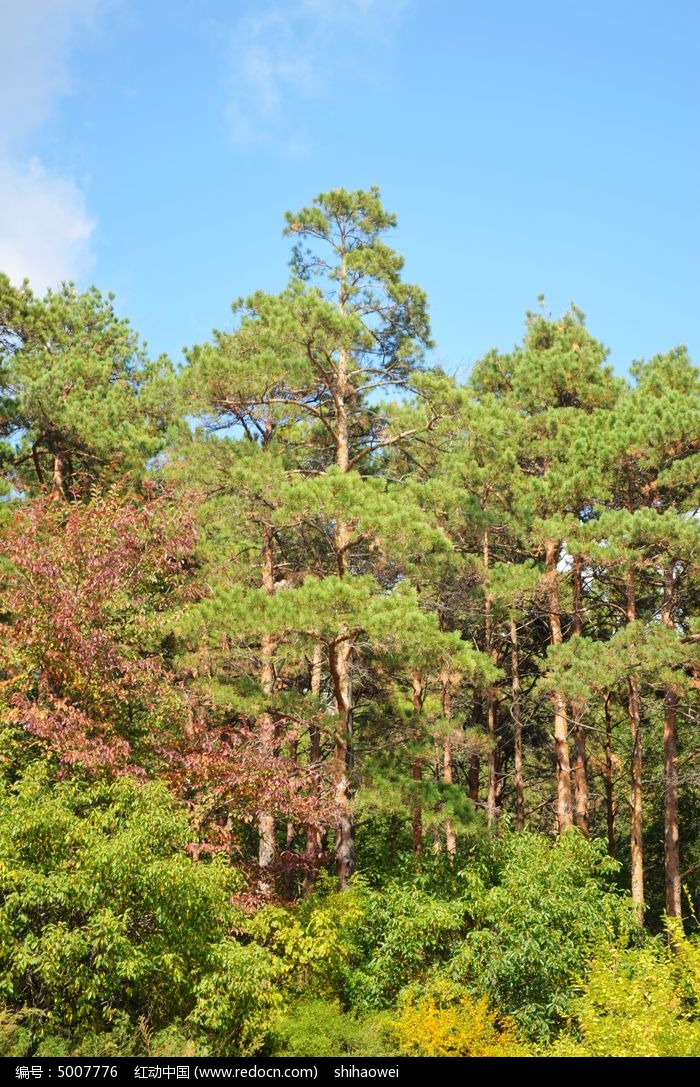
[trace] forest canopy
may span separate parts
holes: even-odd
[[[0,1047],[6,1055],[127,1054],[700,1055],[700,779],[697,772],[700,671],[700,373],[681,345],[630,365],[628,378],[615,373],[577,305],[555,318],[543,304],[526,314],[523,338],[508,354],[492,349],[461,383],[434,362],[426,294],[403,279],[403,260],[387,240],[396,224],[377,190],[331,190],[285,218],[291,254],[289,282],[278,295],[254,289],[181,364],[151,357],[110,296],[66,284],[42,297],[0,275]]]

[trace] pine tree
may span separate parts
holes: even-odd
[[[175,410],[171,364],[165,357],[151,361],[127,321],[116,317],[112,296],[104,297],[94,288],[79,294],[70,283],[40,299],[34,296],[27,285],[15,289],[5,275],[0,277],[0,436],[7,440],[1,452],[7,480],[15,490],[70,498],[97,482],[105,484],[127,472],[142,474],[146,463],[162,450]]]
[[[236,307],[242,318],[234,334],[215,334],[214,344],[192,351],[188,385],[208,388],[219,408],[232,412],[245,428],[252,411],[264,414],[284,429],[285,440],[300,443],[297,461],[298,483],[284,499],[300,524],[317,523],[321,548],[326,547],[330,565],[318,570],[333,587],[368,568],[363,553],[372,538],[387,537],[386,527],[397,525],[398,505],[380,486],[367,491],[379,452],[406,440],[416,429],[392,430],[378,397],[383,390],[407,386],[429,340],[425,298],[420,289],[401,283],[402,260],[380,238],[396,221],[382,207],[377,188],[364,192],[333,191],[319,196],[312,206],[287,216],[287,233],[296,237],[290,286],[278,297],[257,293]],[[341,885],[347,884],[354,866],[353,823],[350,801],[353,760],[353,658],[355,642],[364,625],[340,619],[331,633],[317,623],[317,640],[323,647],[335,704],[334,778],[337,815],[336,863]],[[305,593],[327,594],[327,584],[306,582]],[[348,608],[356,588],[348,582]],[[358,592],[358,606],[364,611],[364,592]],[[277,611],[281,630],[291,629]],[[319,602],[319,615],[325,611],[325,599]],[[402,511],[403,523],[410,522],[410,514]],[[429,413],[422,427],[432,423]]]
[[[621,386],[605,363],[606,349],[585,329],[584,316],[573,304],[570,311],[557,321],[543,315],[528,314],[526,335],[522,346],[506,357],[492,351],[476,366],[470,383],[483,402],[490,397],[510,407],[521,419],[521,444],[517,455],[518,471],[514,484],[520,526],[530,533],[532,552],[544,558],[543,587],[547,602],[547,620],[552,646],[560,645],[564,638],[561,575],[565,522],[579,519],[591,499],[597,477],[570,457],[585,415],[614,404]],[[571,826],[574,822],[567,705],[556,688],[551,693],[557,789],[556,812],[559,831]],[[577,727],[577,763],[579,825],[587,821],[587,789],[583,730]]]

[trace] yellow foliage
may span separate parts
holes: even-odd
[[[463,993],[457,996],[447,986],[434,988],[430,995],[407,1002],[393,1028],[401,1052],[410,1056],[526,1056],[528,1051],[519,1043],[511,1023],[497,1024],[496,1017],[489,1009],[486,997],[476,1000]]]
[[[685,936],[679,926],[669,922],[669,933],[673,942],[665,947],[659,940],[643,948],[624,951],[613,949],[593,963],[582,995],[573,1002],[571,1022],[573,1032],[561,1036],[549,1054],[559,1056],[700,1056],[700,947]]]

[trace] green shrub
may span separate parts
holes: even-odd
[[[392,1005],[401,989],[417,977],[423,976],[430,967],[449,958],[466,934],[467,909],[464,901],[459,898],[451,899],[431,892],[416,880],[407,884],[390,881],[381,890],[368,893],[360,931],[355,932],[355,944],[363,950],[362,960],[347,976],[346,999],[361,1010],[386,1008]]]
[[[221,863],[195,864],[184,851],[189,835],[187,820],[163,785],[123,778],[109,784],[51,783],[46,773],[34,770],[15,786],[0,786],[0,989],[10,1007],[27,1006],[44,1013],[39,1033],[77,1038],[114,1030],[125,1020],[136,1024],[140,1016],[157,1030],[177,1017],[185,1018],[196,1004],[196,986],[212,966],[213,952],[234,922],[229,900],[238,877]]]
[[[546,1042],[560,1029],[569,1006],[570,990],[597,949],[611,945],[622,946],[639,935],[629,899],[613,883],[617,865],[606,856],[604,842],[588,842],[576,829],[552,840],[540,835],[504,833],[495,840],[492,851],[496,869],[486,866],[492,886],[468,871],[464,874],[471,928],[459,950],[445,969],[445,975],[469,988],[474,995],[486,995],[492,1007],[513,1018],[519,1033],[532,1042]]]
[[[197,1003],[188,1022],[207,1039],[214,1055],[249,1056],[263,1049],[269,1037],[276,1013],[282,1008],[284,1000],[282,989],[284,970],[279,960],[267,949],[255,944],[244,945],[232,940],[225,940],[214,949],[211,971],[203,977],[197,989]]]
[[[15,1012],[5,1007],[0,1007],[0,1057],[24,1057],[30,1052],[33,1036],[30,1024],[29,1017],[25,1014]]]
[[[301,995],[311,991],[318,997],[331,999],[343,994],[348,970],[362,957],[363,949],[357,935],[364,930],[372,896],[361,877],[357,877],[352,886],[340,895],[336,892],[335,881],[322,876],[314,893],[291,908],[266,907],[258,911],[247,927],[250,934],[277,956],[281,973],[290,990]]]
[[[277,1023],[272,1051],[273,1055],[296,1057],[388,1056],[394,1054],[390,1038],[393,1029],[391,1018],[387,1013],[362,1017],[357,1017],[343,1012],[338,1002],[319,1000],[301,1001],[292,1006],[286,1016]]]

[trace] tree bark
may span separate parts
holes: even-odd
[[[421,806],[420,795],[415,798],[412,814],[412,846],[414,854],[421,855],[423,848],[422,810]],[[422,710],[424,691],[424,684],[420,671],[415,669],[412,674],[412,703],[417,722]],[[412,780],[417,786],[418,795],[420,792],[420,783],[423,777],[423,759],[419,756],[412,759]]]
[[[336,843],[335,848],[336,870],[341,891],[347,887],[355,868],[354,820],[350,804],[350,773],[352,768],[352,694],[350,660],[351,649],[349,636],[341,630],[341,636],[329,648],[329,669],[333,686],[336,705],[336,723],[334,761],[335,801],[336,811]]]
[[[493,827],[498,814],[499,736],[498,707],[496,690],[490,686],[485,692],[486,698],[487,731],[489,743],[488,752],[488,773],[486,809],[488,826]],[[485,596],[485,650],[495,664],[497,659],[497,651],[494,645],[493,630],[493,599],[487,585]],[[489,539],[488,531],[483,532],[483,561],[487,579],[490,566]]]
[[[587,838],[589,835],[589,794],[587,772],[586,741],[586,732],[583,722],[585,707],[580,701],[574,701],[571,707],[574,726],[574,747],[575,753],[574,772],[575,794],[575,823]],[[583,634],[583,616],[582,559],[580,555],[575,555],[573,562],[572,576],[573,580],[573,633],[580,636]]]
[[[475,807],[479,806],[481,756],[477,751],[470,755],[468,774],[468,794]],[[484,723],[484,696],[482,691],[475,691],[474,695],[472,715],[472,724],[477,733],[482,730]]]
[[[490,828],[494,825],[498,815],[499,755],[498,710],[494,692],[487,692],[487,723],[489,742],[488,759],[487,810],[487,821]]]
[[[310,793],[316,802],[320,802],[321,788],[321,731],[317,712],[309,727]],[[319,826],[307,826],[306,839],[306,868],[302,888],[304,894],[309,894],[315,885],[321,847],[321,832]],[[316,643],[311,666],[311,693],[316,699],[320,698],[322,674],[323,651],[320,643]]]
[[[449,671],[445,670],[441,676],[442,690],[442,707],[443,715],[450,728],[452,715],[452,707]],[[443,746],[443,768],[442,777],[444,784],[451,785],[453,781],[452,744],[449,733],[445,738]],[[448,819],[445,824],[446,847],[449,858],[453,859],[456,853],[456,837],[453,822]]]
[[[275,860],[275,822],[272,813],[262,811],[258,818],[258,864],[260,871],[258,889],[263,894],[268,894],[273,890],[268,871]],[[261,659],[260,682],[265,698],[271,698],[274,688],[274,671],[273,658],[275,647],[274,641],[270,635],[264,633],[261,640]],[[272,595],[274,591],[274,567],[273,530],[267,524],[263,530],[262,565],[262,587],[266,594]],[[272,755],[275,750],[275,731],[273,717],[267,709],[258,718],[258,730],[261,745],[266,754]]]
[[[610,709],[612,696],[609,692],[606,696],[604,705],[605,721],[605,783],[608,851],[609,856],[615,857],[616,853],[615,811],[612,742],[612,718]]]
[[[631,671],[628,677],[628,712],[632,742],[631,765],[631,894],[638,920],[642,925],[644,916],[644,878],[643,833],[642,754],[641,714],[639,689],[636,675]],[[626,576],[626,620],[629,625],[636,620],[636,605],[634,573],[630,567]]]
[[[478,753],[473,753],[470,757],[468,775],[468,789],[469,797],[476,808],[479,804],[480,766],[480,757]]]
[[[292,862],[296,832],[295,824],[289,819],[286,825],[285,848],[284,895],[288,901],[293,901],[295,896],[295,868]],[[290,774],[296,777],[298,770],[298,743],[296,739],[290,742]]]
[[[355,867],[354,819],[350,802],[351,798],[350,773],[353,763],[352,733],[353,723],[352,684],[352,640],[347,624],[342,623],[339,630],[339,636],[329,650],[329,664],[336,704],[336,737],[334,763],[336,807],[337,811],[335,856],[337,874],[341,890],[347,887]],[[355,394],[349,379],[350,358],[346,348],[339,350],[336,374],[332,390],[335,412],[336,454],[336,466],[343,474],[350,471],[350,429],[348,409],[348,396]],[[349,570],[351,529],[348,523],[338,518],[335,529],[335,554],[338,576],[346,576]],[[339,277],[339,295],[338,308],[341,315],[345,313],[347,298],[347,255],[343,247]]]
[[[678,698],[675,690],[668,688],[664,700],[664,847],[666,912],[671,917],[681,918],[681,887],[679,845],[677,739],[677,722]],[[664,572],[663,624],[673,631],[673,601],[675,581],[671,563]]]
[[[511,714],[513,722],[514,736],[514,775],[516,830],[522,832],[525,826],[525,811],[523,765],[522,721],[521,714],[521,688],[519,672],[519,653],[517,627],[514,616],[510,615],[511,667]]]
[[[556,811],[558,828],[560,833],[572,825],[571,775],[568,736],[568,725],[565,699],[556,691],[552,697],[554,716],[554,733],[556,764],[557,806]],[[562,637],[558,583],[557,563],[558,542],[549,538],[545,544],[546,570],[550,580],[549,593],[549,622],[552,645],[562,644]]]
[[[40,489],[44,492],[46,488],[44,476],[41,465],[38,448],[36,442],[32,446],[31,452],[32,458]]]
[[[67,454],[60,452],[54,455],[52,478],[52,495],[57,498],[64,499],[69,498],[68,494],[67,479],[70,468],[70,460]]]
[[[585,837],[589,837],[589,830],[588,811],[589,797],[587,773],[586,738],[585,728],[582,722],[583,708],[577,703],[572,703],[572,710],[574,725],[574,747],[575,757],[574,764],[575,806],[574,821]]]

